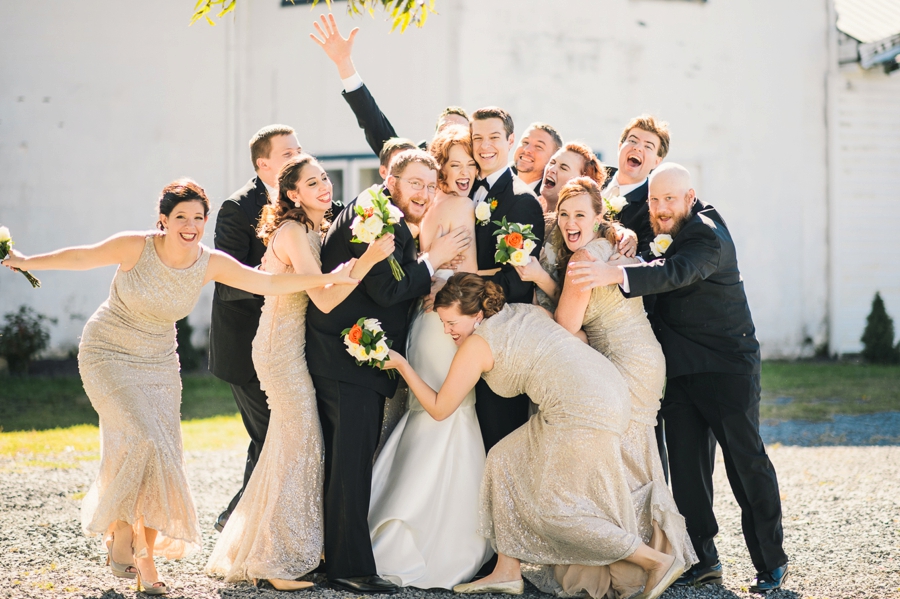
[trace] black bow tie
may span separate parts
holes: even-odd
[[[473,187],[473,195],[478,189],[483,188],[489,192],[490,186],[486,179],[477,179]]]

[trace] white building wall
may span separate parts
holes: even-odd
[[[418,140],[430,136],[438,112],[449,103],[472,109],[489,104],[504,105],[514,116],[519,134],[534,119],[554,123],[566,138],[587,141],[607,160],[614,160],[619,131],[629,118],[647,110],[670,122],[673,136],[669,158],[694,170],[699,197],[719,208],[733,232],[760,340],[766,356],[795,356],[826,337],[827,271],[825,79],[827,70],[827,14],[822,0],[699,2],[648,0],[571,0],[563,4],[532,0],[441,0],[424,29],[391,34],[383,16],[350,18],[335,4],[342,31],[359,26],[354,58],[359,71],[400,133]],[[215,26],[185,27],[191,6],[178,2],[147,5],[100,0],[88,3],[0,0],[0,222],[11,227],[23,252],[40,252],[66,244],[90,242],[122,229],[151,227],[156,194],[166,182],[184,173],[198,179],[218,202],[252,176],[246,142],[257,129],[274,121],[294,125],[306,150],[322,155],[367,152],[366,143],[342,97],[335,68],[308,38],[312,21],[325,8],[281,7],[278,0],[241,0],[235,16]],[[9,274],[0,277],[3,312],[24,302],[64,320],[54,332],[55,345],[74,344],[84,320],[107,295],[111,269],[90,273],[43,273],[45,288],[33,292]],[[191,319],[202,330],[209,318],[209,289]],[[204,241],[212,244],[212,221]]]
[[[894,242],[900,223],[900,95],[900,71],[888,76],[879,67],[865,71],[854,64],[840,70],[835,76],[835,121],[832,129],[836,168],[833,172],[832,222],[832,267],[830,273],[833,291],[831,295],[832,349],[838,353],[859,352],[862,348],[860,340],[875,292],[880,292],[888,312],[895,320],[895,332],[900,326],[900,247]]]

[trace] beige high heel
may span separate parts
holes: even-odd
[[[106,542],[107,552],[107,559],[106,563],[109,567],[114,576],[122,578],[134,579],[137,575],[137,568],[132,564],[122,564],[115,561],[112,556],[114,543],[114,534],[110,533],[110,539]],[[130,567],[135,571],[128,571]]]
[[[154,596],[167,594],[168,588],[164,582],[160,581],[153,583],[148,587],[144,586],[142,589],[142,581],[140,569],[135,563],[135,568],[137,571],[136,579],[137,591],[142,592],[147,595],[152,595]],[[155,585],[162,585],[160,586],[153,586]]]
[[[314,582],[295,580],[277,579],[254,579],[253,582],[254,586],[260,587],[264,584],[271,586],[276,590],[285,592],[289,592],[313,589],[315,586]]]

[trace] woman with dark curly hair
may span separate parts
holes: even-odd
[[[629,423],[631,406],[627,385],[611,361],[558,325],[542,307],[524,304],[506,304],[500,287],[473,274],[454,275],[436,296],[435,307],[449,335],[459,347],[447,377],[438,392],[428,386],[403,357],[392,351],[386,367],[398,369],[426,411],[439,421],[452,414],[481,377],[498,395],[510,398],[525,392],[540,409],[528,422],[495,445],[488,455],[481,490],[480,533],[490,539],[499,555],[496,569],[486,578],[453,588],[458,593],[523,593],[522,570],[541,590],[574,593],[586,592],[596,599],[603,598],[615,581],[607,566],[623,562],[639,566],[646,576],[642,597],[656,598],[681,574],[685,562],[648,547],[641,539],[619,442]],[[632,596],[637,589],[615,589]]]

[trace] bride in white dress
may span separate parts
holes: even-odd
[[[439,422],[426,413],[413,394],[409,393],[409,408],[393,431],[375,462],[368,522],[378,574],[396,584],[421,588],[451,588],[456,584],[470,580],[493,554],[489,541],[477,532],[479,491],[485,460],[485,452],[475,409],[475,394],[473,389],[457,411]],[[423,252],[442,234],[462,225],[470,227],[474,239],[474,208],[467,194],[478,171],[472,155],[469,129],[461,127],[444,129],[432,142],[431,151],[441,166],[439,177],[440,190],[421,224],[420,248]],[[447,374],[457,348],[435,312],[425,312],[421,304],[412,322],[408,342],[407,360],[432,388],[439,388]],[[470,245],[457,268],[460,272],[477,272],[475,245]],[[446,279],[455,273],[450,270],[438,270],[434,276]]]

